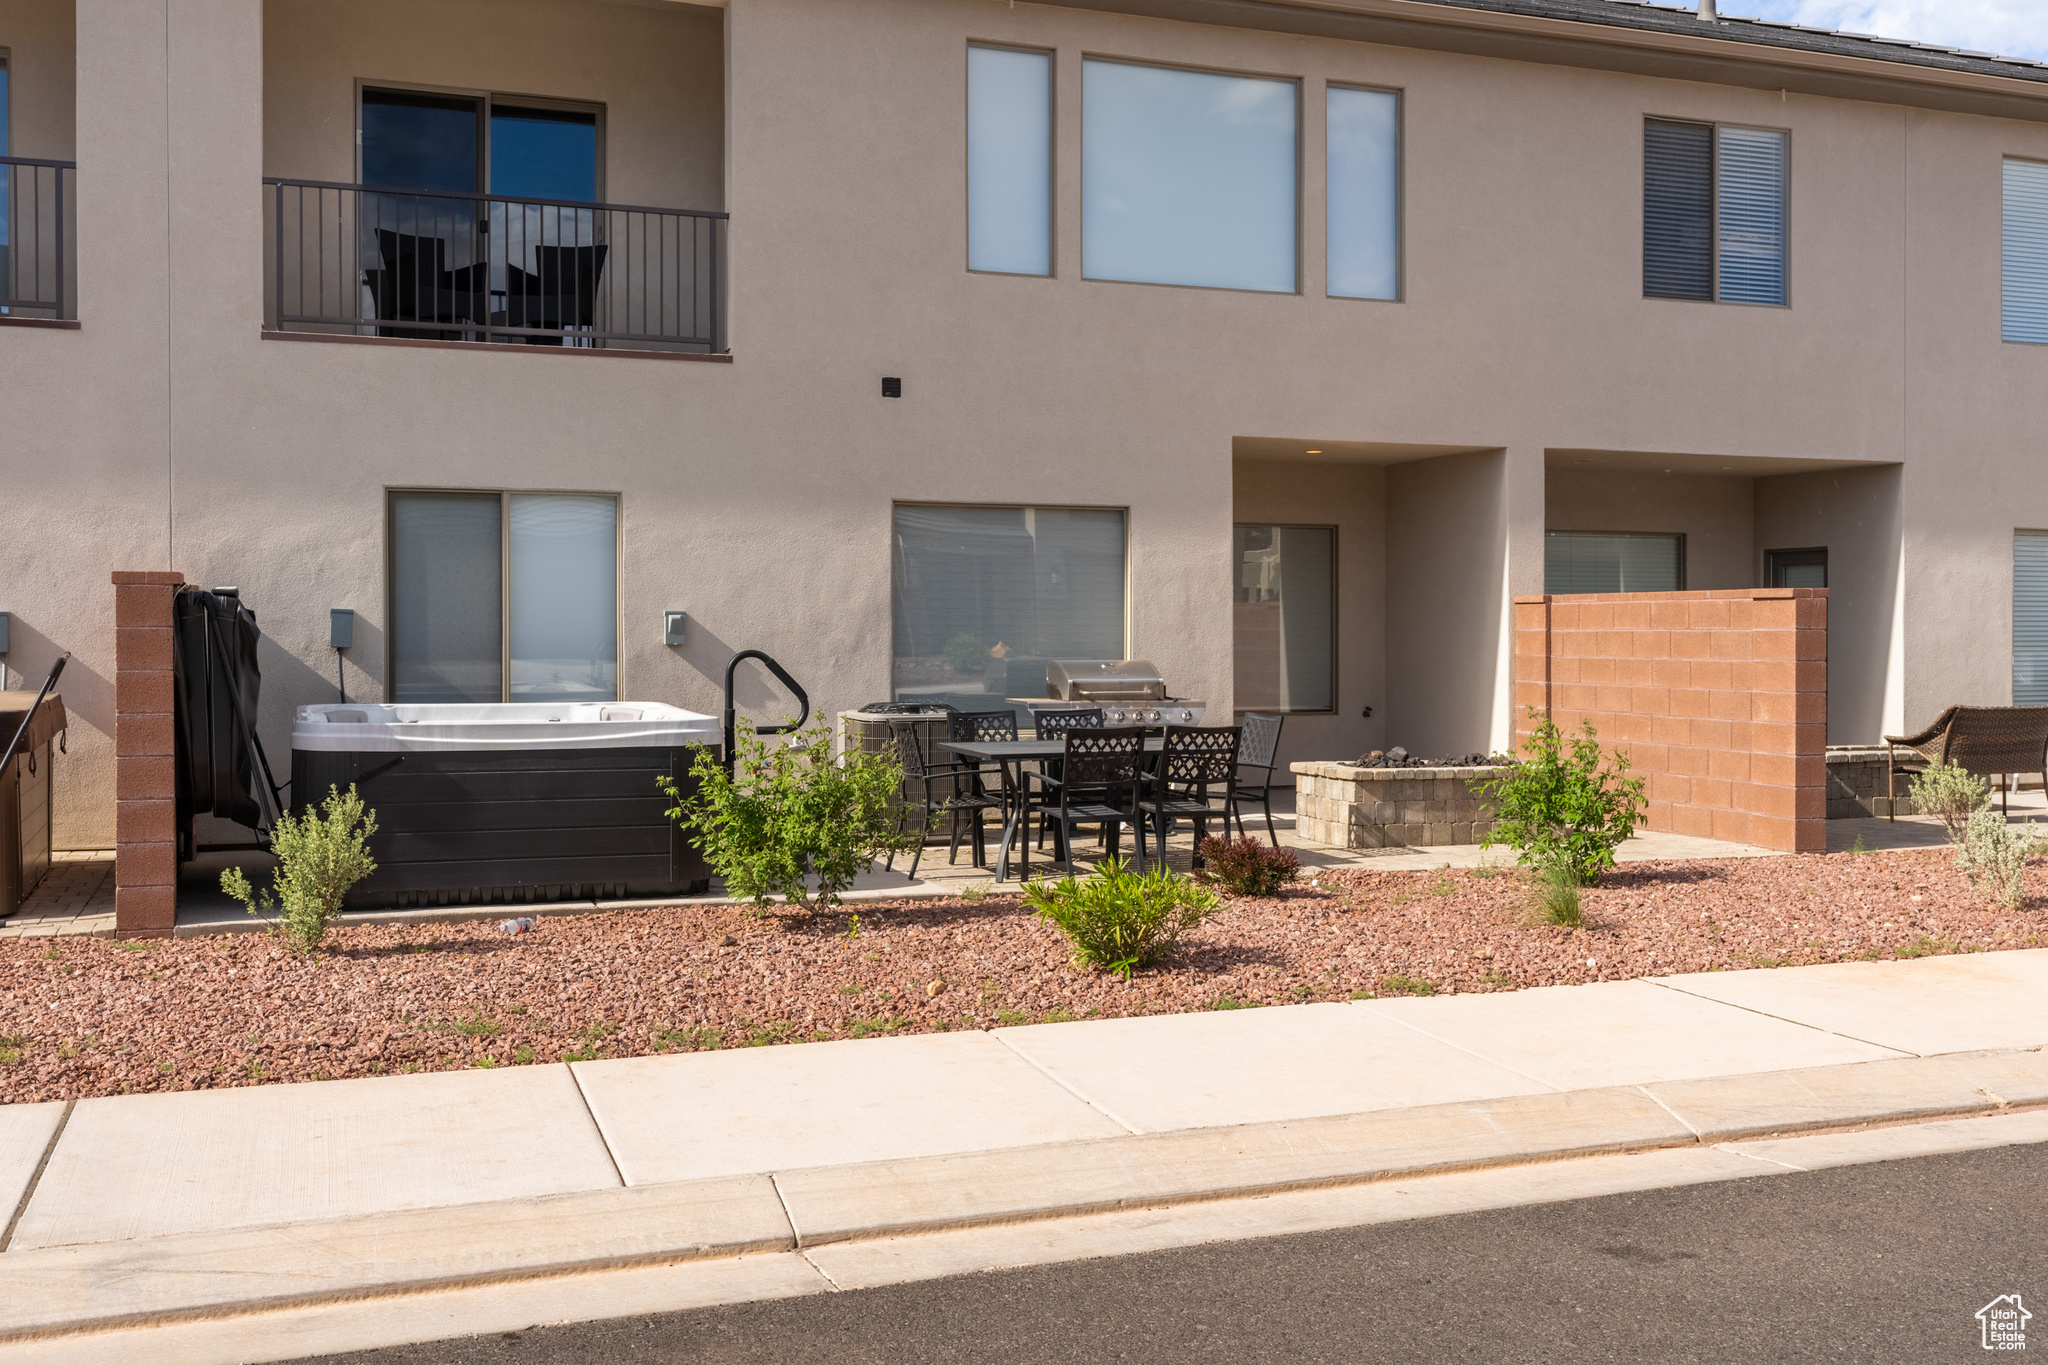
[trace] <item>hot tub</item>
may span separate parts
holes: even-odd
[[[292,798],[301,810],[325,797],[330,787],[356,787],[380,826],[369,844],[379,870],[350,893],[346,908],[357,909],[655,897],[704,891],[712,874],[691,840],[664,814],[670,803],[655,783],[666,776],[687,793],[694,747],[719,744],[716,719],[654,702],[430,705],[330,704],[298,707],[293,730]]]

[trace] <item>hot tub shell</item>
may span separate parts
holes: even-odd
[[[687,794],[695,789],[689,771],[697,746],[718,746],[719,726],[715,719],[658,703],[414,705],[332,704],[297,708],[293,733],[292,795],[295,808],[317,804],[332,787],[357,789],[379,825],[369,844],[379,870],[356,887],[344,904],[350,909],[534,903],[555,900],[645,898],[706,890],[711,872],[693,841],[665,814],[671,802],[655,784],[666,776]]]

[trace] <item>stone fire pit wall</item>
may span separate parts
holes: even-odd
[[[1634,769],[1648,778],[1646,827],[1787,851],[1824,852],[1827,811],[1827,589],[1789,588],[1724,591],[1536,596],[1515,598],[1515,729],[1518,746],[1530,727],[1525,707],[1547,710],[1568,733],[1590,718],[1603,746],[1627,749]]]
[[[1321,845],[1340,848],[1419,847],[1477,843],[1492,829],[1491,808],[1483,803],[1474,785],[1499,771],[1492,767],[1360,768],[1341,762],[1300,762],[1289,765],[1296,778],[1296,832],[1299,837]]]

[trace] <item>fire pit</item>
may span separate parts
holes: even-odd
[[[1437,846],[1480,843],[1493,827],[1492,811],[1477,786],[1498,774],[1506,760],[1475,754],[1440,761],[1416,757],[1398,747],[1350,761],[1301,762],[1289,765],[1296,778],[1296,831],[1306,841],[1346,849]]]

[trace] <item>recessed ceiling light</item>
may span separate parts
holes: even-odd
[[[1312,455],[1324,453],[1321,449],[1308,449],[1303,453]]]

